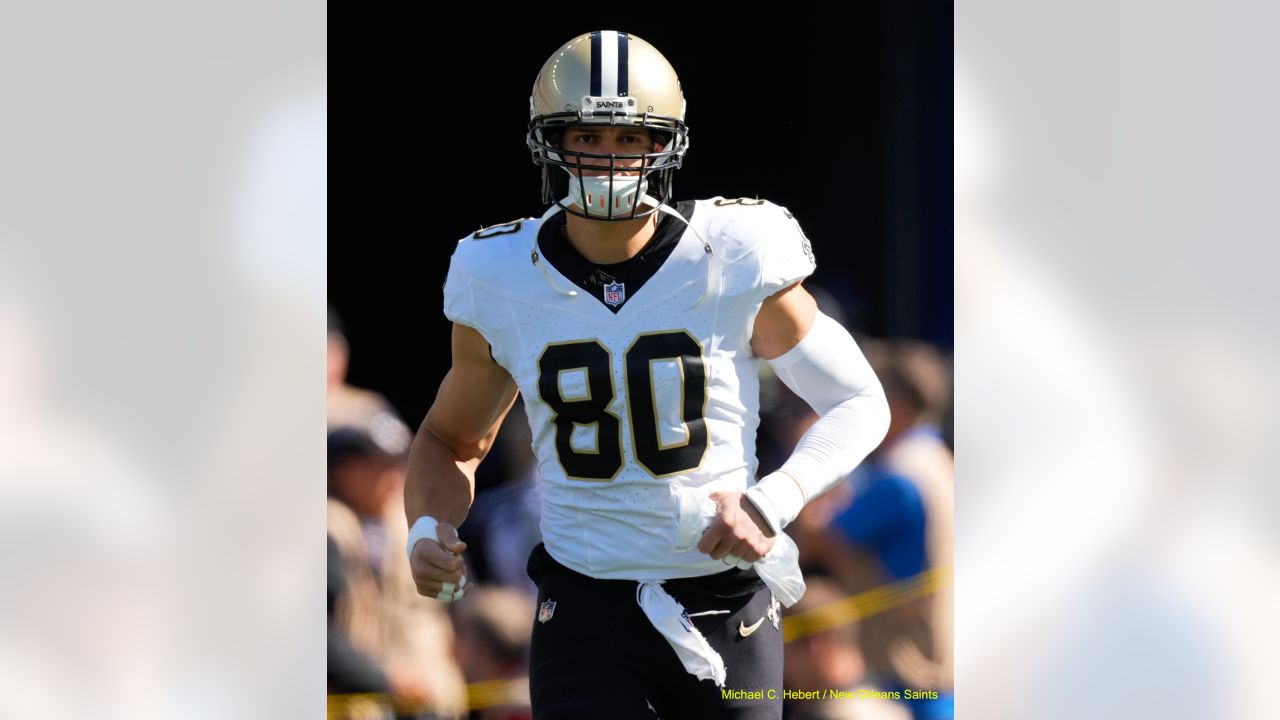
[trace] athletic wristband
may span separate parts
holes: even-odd
[[[783,530],[799,513],[805,504],[806,500],[797,481],[785,472],[773,472],[746,490],[745,495],[759,511],[775,536],[781,534]]]
[[[409,530],[406,552],[411,558],[413,549],[419,540],[426,539],[430,539],[439,543],[437,532],[438,521],[430,516],[421,516]]]

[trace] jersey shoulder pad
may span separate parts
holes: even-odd
[[[816,264],[811,244],[792,213],[784,207],[766,200],[745,198],[727,199],[718,197],[699,202],[699,211],[704,212],[707,219],[710,242],[726,264],[744,263],[756,272],[756,287],[766,297],[807,277],[815,270]]]
[[[480,229],[460,239],[452,256],[444,288],[444,313],[451,321],[480,329],[482,324],[475,299],[478,289],[512,287],[512,276],[531,262],[530,257],[540,221],[534,218],[527,218]]]

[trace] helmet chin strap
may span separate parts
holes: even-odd
[[[532,263],[542,272],[549,285],[556,292],[571,297],[575,297],[580,293],[575,289],[564,289],[558,284],[542,263],[538,250],[537,241],[537,233],[534,233],[531,254]],[[557,213],[563,210],[562,203],[568,200],[568,198],[558,203],[552,204],[540,219],[539,227]]]

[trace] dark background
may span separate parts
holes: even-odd
[[[541,65],[560,45],[582,32],[609,28],[633,33],[655,45],[677,69],[688,104],[691,148],[675,178],[675,198],[762,197],[791,209],[812,241],[819,268],[810,281],[839,300],[851,331],[881,337],[919,337],[949,353],[952,341],[952,11],[951,4],[895,1],[865,3],[837,11],[789,16],[743,10],[692,16],[669,5],[635,5],[635,12],[592,15],[567,5],[527,7],[522,18],[488,5],[484,11],[450,7],[451,21],[421,10],[330,9],[329,163],[329,297],[352,346],[349,382],[385,393],[413,427],[422,419],[449,364],[449,324],[442,314],[442,285],[455,241],[478,228],[541,213],[538,173],[524,144],[530,87]]]

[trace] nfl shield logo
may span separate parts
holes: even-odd
[[[617,306],[623,303],[625,299],[625,285],[622,283],[614,283],[605,285],[603,292],[604,302],[611,306]]]
[[[538,617],[539,622],[544,623],[550,620],[553,616],[556,605],[555,601],[548,599],[540,606]]]
[[[687,632],[692,632],[696,629],[688,615],[687,611],[682,611],[679,619],[682,625]]]

